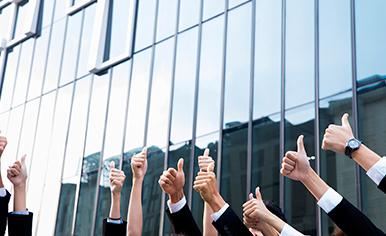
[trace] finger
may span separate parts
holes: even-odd
[[[164,176],[172,181],[176,180],[175,179],[175,175],[174,177],[170,172],[166,171],[163,172],[163,176]]]
[[[166,183],[170,185],[174,184],[173,183],[170,179],[165,176],[161,176],[161,180]]]
[[[145,156],[146,159],[147,151],[147,147],[145,147],[147,146],[143,147],[142,152]]]
[[[283,162],[286,162],[284,161],[286,157],[287,158],[291,160],[296,163],[297,161],[298,163],[297,153],[293,151],[288,151],[283,159]]]
[[[24,154],[21,158],[21,162],[20,160],[21,165],[24,165],[25,163],[26,154]]]
[[[295,167],[291,165],[284,163],[282,163],[282,168],[286,170],[292,171]]]
[[[115,167],[115,163],[116,162],[112,161],[110,163],[110,170],[114,169]]]
[[[183,172],[183,168],[184,160],[183,158],[180,158],[178,162],[178,172]]]
[[[292,172],[288,170],[287,170],[283,168],[280,170],[280,172],[281,174],[285,176],[286,176]]]
[[[131,165],[138,168],[142,168],[143,164],[142,162],[132,162]]]
[[[258,187],[255,189],[256,199],[262,201],[262,196],[260,192],[260,187]]]
[[[209,164],[207,171],[208,172],[213,172],[214,170],[214,163],[210,163],[212,164]]]
[[[251,192],[249,195],[249,199],[252,200],[253,198],[253,194]]]
[[[297,144],[298,150],[297,148],[298,152],[305,152],[304,143],[303,145],[303,140],[304,136],[302,135],[300,135],[297,140]]]
[[[210,150],[207,148],[206,148],[203,155],[204,156],[206,157],[210,155],[209,154]]]
[[[13,176],[18,176],[20,173],[21,172],[13,168],[7,170],[11,173],[12,173]]]
[[[348,118],[349,115],[346,113],[342,116],[341,121],[342,121],[342,125],[343,127],[347,127],[351,128],[349,123]]]
[[[284,157],[283,162],[293,166],[295,166],[296,163],[292,160],[288,158],[285,158]]]

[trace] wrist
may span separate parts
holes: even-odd
[[[182,189],[176,192],[176,193],[171,195],[169,194],[170,203],[173,204],[177,203],[178,202],[184,197],[184,193]]]
[[[212,199],[209,200],[211,201],[208,201],[208,203],[212,209],[214,213],[219,211],[226,203],[222,197],[218,193],[214,195]]]
[[[19,184],[15,185],[17,184],[12,185],[14,186],[14,191],[19,191],[17,192],[24,191],[25,191],[25,183],[21,183]]]
[[[302,179],[300,179],[300,182],[304,184],[305,185],[306,185],[308,181],[314,177],[314,175],[316,175],[315,171],[310,167],[312,166],[309,166],[305,172],[305,173]]]

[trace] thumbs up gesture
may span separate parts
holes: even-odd
[[[348,114],[346,113],[341,118],[342,122],[342,126],[331,124],[326,130],[323,138],[322,145],[322,149],[325,150],[330,150],[339,153],[344,154],[345,152],[345,148],[347,141],[353,138],[354,138],[354,136],[350,125],[348,121]]]
[[[248,217],[254,219],[258,219],[257,222],[260,220],[267,221],[267,219],[271,213],[266,207],[262,199],[262,198],[259,187],[258,186],[255,190],[256,198],[253,198],[253,194],[252,193],[248,196],[250,200],[243,204],[243,207],[244,217]],[[250,226],[246,226],[249,227],[250,229]]]
[[[12,164],[7,170],[7,176],[10,181],[15,187],[21,186],[25,185],[23,186],[25,187],[27,176],[27,171],[26,167],[25,162],[26,155],[23,155],[20,161],[17,161]]]
[[[215,163],[213,160],[209,155],[210,150],[207,147],[204,152],[203,156],[199,156],[198,158],[198,162],[199,166],[201,172],[206,172],[210,164],[213,164],[213,168]]]
[[[123,185],[124,182],[126,177],[123,171],[120,170],[115,168],[115,163],[116,162],[112,161],[110,163],[110,174],[109,178],[110,182],[110,189],[112,194],[115,195],[120,196]]]
[[[133,178],[143,180],[147,170],[147,147],[142,148],[142,152],[135,155],[131,158],[131,165],[133,173]]]
[[[297,144],[297,148],[298,148],[297,152],[292,151],[288,151],[283,159],[282,167],[280,171],[283,175],[294,180],[296,180],[303,181],[306,177],[308,173],[312,169],[310,166],[304,146],[303,141],[303,135],[298,136]]]
[[[198,192],[199,192],[204,201],[205,201],[210,204],[216,196],[220,196],[219,191],[218,193],[217,182],[216,177],[213,171],[214,169],[214,162],[210,162],[206,169],[201,169],[199,173],[197,175],[194,184],[193,188]],[[204,157],[209,157],[209,151],[207,148],[204,153]],[[202,166],[199,167],[202,168]]]
[[[175,168],[170,168],[161,175],[159,181],[158,181],[160,186],[163,190],[165,193],[169,194],[172,205],[182,199],[183,195],[183,187],[185,183],[185,175],[183,169],[184,159],[180,158],[178,162],[177,167],[178,170],[173,169]]]

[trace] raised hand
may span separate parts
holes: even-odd
[[[292,151],[288,151],[283,159],[282,167],[280,171],[283,175],[294,180],[296,180],[303,181],[306,177],[308,173],[312,169],[310,166],[304,146],[303,141],[303,135],[298,136],[297,145],[298,149],[297,152]]]
[[[159,180],[159,184],[163,191],[169,195],[172,205],[180,200],[181,200],[184,195],[183,192],[183,187],[185,183],[185,175],[183,169],[184,159],[180,158],[177,165],[178,165],[178,171],[173,168],[170,168],[166,171],[164,171]]]
[[[144,147],[141,153],[139,153],[135,155],[131,158],[131,165],[133,173],[133,178],[140,179],[144,180],[143,179],[146,173],[147,169],[147,147]]]
[[[16,187],[20,186],[24,186],[25,187],[27,176],[27,170],[25,165],[25,161],[26,155],[23,155],[20,161],[17,161],[12,164],[7,170],[7,176],[11,183]]]
[[[263,221],[267,221],[268,217],[272,214],[266,207],[262,199],[262,197],[258,186],[255,190],[256,198],[253,198],[253,194],[252,193],[248,196],[250,200],[243,204],[243,208],[244,216],[245,217],[249,218],[246,223],[252,223],[250,219],[258,219],[256,223],[261,220]],[[248,228],[252,226],[249,226],[246,224]]]
[[[206,172],[208,168],[208,166],[212,163],[214,168],[215,161],[214,163],[213,159],[209,155],[210,150],[207,147],[204,152],[203,156],[199,156],[198,158],[198,162],[199,166],[201,172]]]
[[[110,178],[109,176],[110,184],[110,189],[112,194],[115,195],[120,195],[123,185],[124,182],[126,177],[123,171],[119,170],[115,168],[115,163],[116,162],[112,161],[110,163]]]
[[[347,141],[353,138],[354,138],[354,136],[352,130],[348,121],[348,114],[346,113],[341,118],[342,122],[342,126],[331,124],[326,130],[323,138],[322,145],[322,149],[325,150],[330,150],[339,153],[344,154],[345,152],[345,148]]]

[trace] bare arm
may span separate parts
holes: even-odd
[[[14,188],[14,211],[17,212],[22,212],[27,210],[26,207],[26,189],[25,191],[26,185],[27,173],[25,163],[25,154],[21,159],[21,161],[17,161],[7,169],[7,176],[11,183],[13,184]]]
[[[0,136],[0,159],[2,155],[5,148],[7,144],[7,140],[6,137],[2,136]],[[0,164],[0,188],[3,188],[4,186],[2,181],[1,170],[1,161]],[[0,132],[1,134],[1,130]]]
[[[133,183],[129,205],[128,214],[128,219],[127,232],[128,236],[140,236],[142,233],[143,222],[142,203],[142,186],[143,182],[147,169],[147,149],[145,146],[142,151],[142,152],[132,157],[131,164],[133,172]]]
[[[113,160],[110,164],[110,182],[111,198],[112,200],[110,210],[109,218],[112,220],[120,220],[121,216],[120,215],[120,208],[121,192],[124,181],[126,177],[123,171],[117,169],[116,170],[114,161]]]

